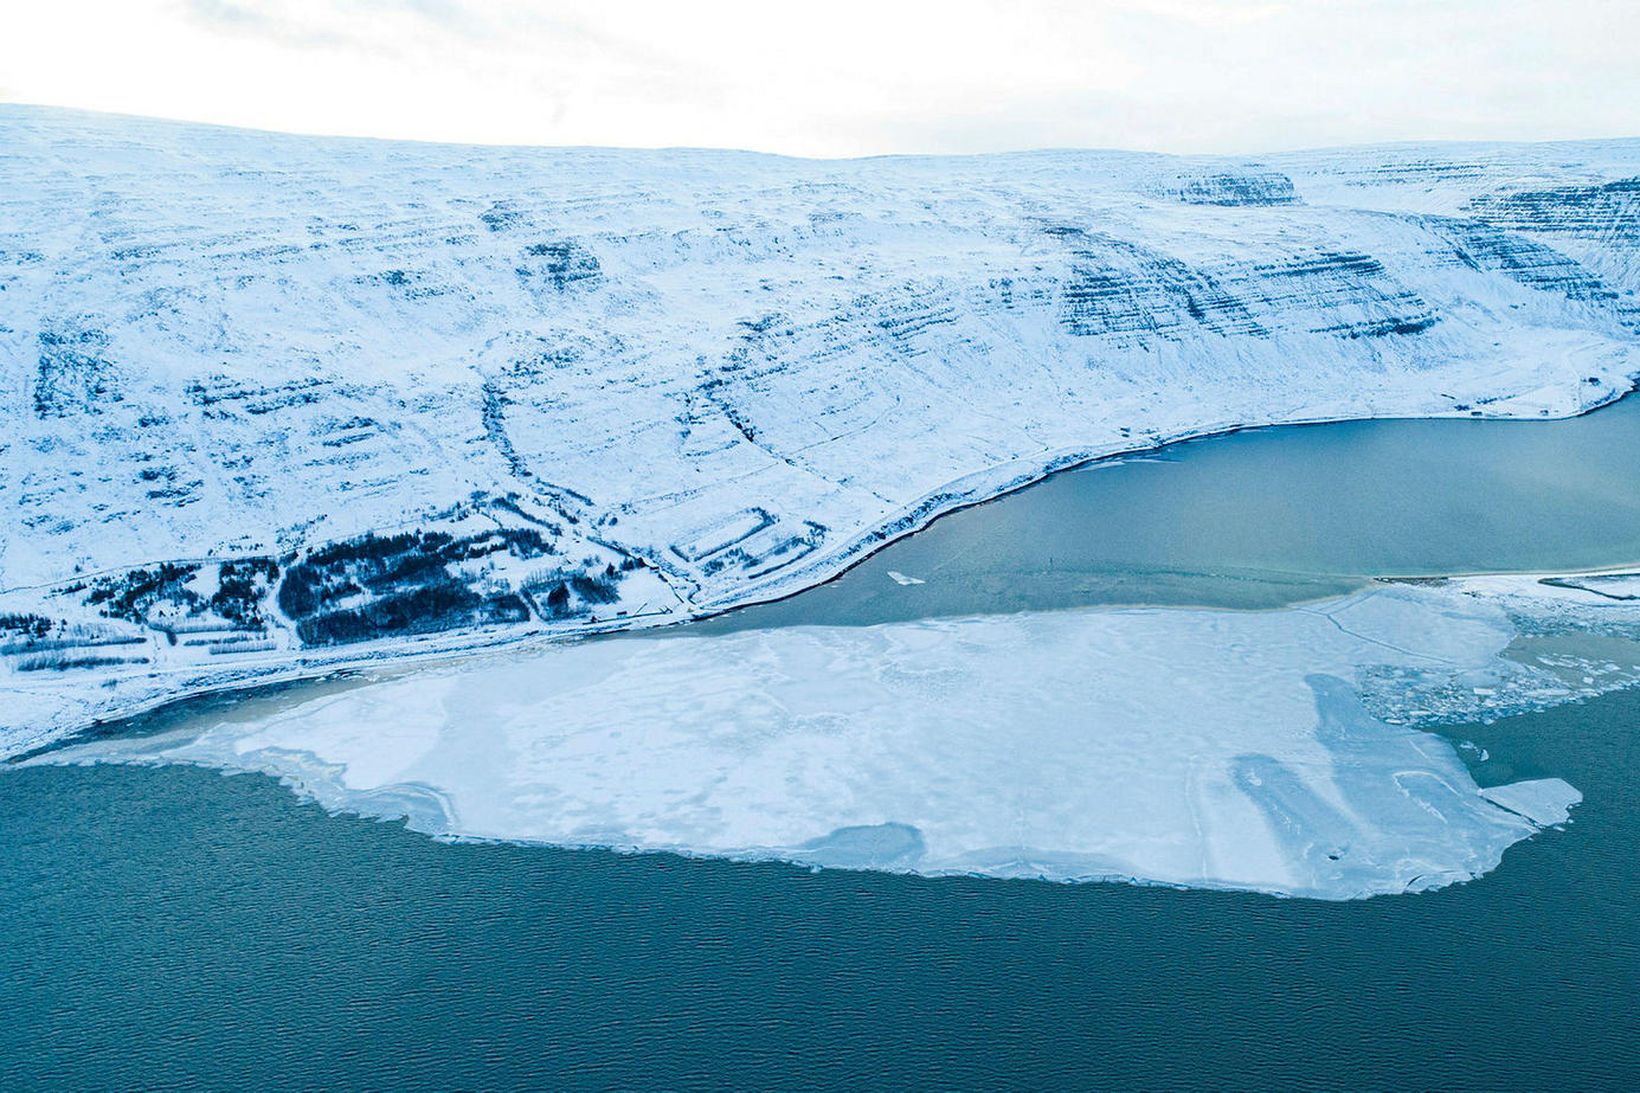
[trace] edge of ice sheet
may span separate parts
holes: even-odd
[[[1527,780],[1480,789],[1481,796],[1501,807],[1522,816],[1541,827],[1563,824],[1569,820],[1571,808],[1582,802],[1582,794],[1559,778]]]
[[[1097,608],[847,628],[795,628],[698,637],[634,638],[459,661],[311,699],[293,695],[251,718],[208,715],[156,737],[105,740],[48,753],[30,762],[170,762],[270,773],[331,810],[398,818],[429,835],[793,862],[815,866],[1075,881],[1120,880],[1340,899],[1439,887],[1487,873],[1510,845],[1566,818],[1579,792],[1553,777],[1481,790],[1446,738],[1385,720],[1361,700],[1360,676],[1384,668],[1401,673],[1417,688],[1471,696],[1520,667],[1501,655],[1519,633],[1514,616],[1535,591],[1489,577],[1431,587],[1385,584],[1349,596],[1270,612]]]

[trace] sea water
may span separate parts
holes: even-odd
[[[1571,825],[1513,846],[1495,872],[1438,891],[1336,903],[1238,893],[1100,884],[1068,886],[490,844],[442,844],[394,825],[327,816],[270,781],[187,768],[51,767],[8,772],[0,784],[0,907],[7,944],[0,951],[0,1079],[102,1087],[240,1082],[368,1086],[794,1084],[1203,1084],[1632,1085],[1640,1072],[1637,840],[1640,700],[1622,691],[1575,705],[1443,730],[1482,786],[1560,778],[1583,791]],[[1381,574],[1590,567],[1636,561],[1640,547],[1631,468],[1640,464],[1640,419],[1626,402],[1581,420],[1545,424],[1396,422],[1263,431],[1167,449],[1161,460],[1077,472],[939,522],[822,589],[697,628],[701,632],[1153,602],[1261,609],[1344,593]]]

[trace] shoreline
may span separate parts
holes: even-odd
[[[771,588],[746,600],[709,601],[686,613],[614,618],[584,624],[574,630],[539,627],[509,634],[476,629],[365,643],[329,652],[322,648],[301,651],[297,657],[262,664],[244,663],[213,674],[191,664],[140,676],[92,676],[76,682],[74,690],[120,686],[140,693],[111,699],[107,706],[69,701],[24,740],[0,743],[0,760],[9,763],[114,725],[161,714],[171,707],[235,695],[246,697],[299,684],[344,679],[375,670],[412,670],[430,663],[495,652],[521,652],[584,640],[655,631],[677,633],[688,625],[791,599],[838,580],[892,544],[922,532],[945,516],[995,502],[1058,475],[1155,453],[1181,445],[1255,431],[1304,428],[1372,421],[1467,421],[1534,423],[1574,420],[1616,404],[1635,393],[1638,377],[1631,376],[1574,412],[1530,417],[1504,413],[1392,414],[1375,416],[1319,415],[1284,421],[1212,425],[1113,450],[1073,449],[1056,453],[1018,473],[997,473],[1019,465],[1017,461],[960,478],[928,494],[828,556],[772,582]],[[1400,583],[1493,576],[1573,578],[1617,573],[1640,568],[1640,561],[1590,568],[1536,571],[1491,571],[1369,576],[1332,575],[1365,587],[1375,583]],[[137,684],[192,674],[195,680],[178,687],[156,686],[141,694]],[[1186,603],[1161,605],[1138,603],[1103,605],[1122,608],[1205,607]],[[1500,397],[1502,405],[1536,391]]]

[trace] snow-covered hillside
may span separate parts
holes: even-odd
[[[1614,397],[1640,370],[1640,141],[1520,146],[1397,146],[1233,160],[1082,152],[825,162],[722,152],[482,148],[291,137],[26,107],[0,107],[0,681],[0,729],[16,748],[87,716],[219,683],[300,671],[359,656],[674,620],[805,587],[939,513],[1093,456],[1239,425],[1363,415],[1569,415]]]

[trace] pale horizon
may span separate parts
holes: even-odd
[[[0,101],[309,135],[497,145],[731,149],[809,157],[1091,149],[1190,154],[1258,154],[1334,146],[1432,141],[1524,141],[1640,137],[1640,76],[1627,45],[1640,37],[1640,7],[1604,0],[1544,4],[1463,0],[1435,8],[1398,0],[1351,0],[1326,6],[1281,0],[1111,0],[1102,3],[829,5],[825,13],[736,2],[711,6],[708,14],[660,3],[476,3],[469,0],[280,0],[254,5],[233,0],[70,0],[13,14],[0,52]]]

